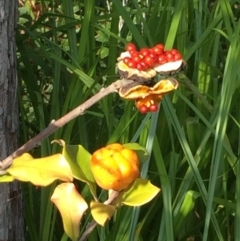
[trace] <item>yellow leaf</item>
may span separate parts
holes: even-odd
[[[104,226],[104,225],[108,219],[109,220],[112,217],[116,209],[116,207],[112,205],[108,205],[101,203],[93,201],[92,201],[90,205],[91,209],[91,213],[94,219],[99,225]]]
[[[54,192],[51,198],[51,200],[57,207],[61,214],[63,222],[64,228],[64,230],[69,237],[73,240],[77,240],[77,239],[79,235],[79,228],[80,222],[85,211],[87,210],[88,206],[84,199],[82,197],[78,192],[73,183],[62,183],[56,187]]]
[[[14,181],[14,177],[8,174],[5,175],[1,176],[0,177],[0,182],[10,182]]]
[[[50,156],[42,158],[37,159],[33,159],[31,155],[26,153],[21,156],[14,159],[13,164],[7,169],[8,173],[12,175],[16,179],[23,181],[29,181],[36,185],[42,186],[46,186],[50,184],[54,181],[58,179],[68,182],[72,181],[73,177],[71,169],[68,163],[65,159],[61,154],[57,154]]]
[[[161,189],[151,184],[149,180],[139,178],[137,179],[136,179],[134,183],[129,190],[128,190],[122,195],[122,199],[121,202],[126,205],[131,206],[140,206],[150,201],[159,193]]]

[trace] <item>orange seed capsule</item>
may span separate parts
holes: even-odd
[[[100,149],[94,152],[91,159],[91,169],[96,182],[101,188],[108,190],[113,189],[111,190],[120,191],[127,188],[139,175],[139,162],[137,154],[133,150],[125,148],[125,147],[118,143],[114,143]]]

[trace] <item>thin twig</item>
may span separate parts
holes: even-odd
[[[93,220],[87,225],[86,229],[79,239],[78,241],[85,241],[87,238],[97,225],[96,221],[94,220]],[[114,191],[112,191],[110,195],[109,193],[109,197],[108,200],[105,201],[104,204],[108,205],[113,203],[118,197],[120,194],[120,192]]]
[[[58,129],[77,117],[84,114],[85,110],[86,110],[94,104],[106,96],[112,93],[117,91],[122,87],[132,83],[132,81],[130,80],[125,79],[121,79],[116,81],[107,87],[102,89],[97,93],[86,101],[68,113],[57,120],[50,123],[49,126],[42,131],[19,148],[9,156],[1,162],[0,160],[0,175],[2,175],[6,173],[6,169],[12,164],[14,158],[23,154],[29,151],[35,147],[38,143],[42,141],[57,130]]]

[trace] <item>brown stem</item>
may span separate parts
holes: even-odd
[[[6,169],[12,164],[14,158],[23,154],[24,153],[29,151],[35,147],[38,143],[42,141],[57,130],[58,129],[80,115],[83,115],[86,109],[87,109],[100,100],[106,96],[114,92],[115,92],[122,87],[132,83],[132,80],[122,79],[118,80],[107,87],[102,89],[97,93],[86,101],[68,113],[57,120],[50,123],[49,126],[42,131],[19,148],[9,156],[1,162],[0,160],[0,175],[2,175],[6,173]]]
[[[86,229],[82,235],[79,239],[78,241],[85,241],[89,235],[94,229],[97,225],[97,224],[95,220],[93,220],[87,225]],[[113,203],[118,197],[120,194],[119,192],[115,191],[111,191],[111,195],[110,193],[109,196],[108,200],[105,201],[104,204],[108,205]]]

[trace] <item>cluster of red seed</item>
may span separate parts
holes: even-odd
[[[153,104],[152,105],[148,107],[145,105],[143,105],[139,107],[139,111],[143,114],[145,114],[149,112],[156,112],[158,109],[158,105],[155,103]]]
[[[139,51],[137,51],[136,47],[133,43],[129,43],[126,45],[126,49],[129,53],[131,57],[125,57],[123,58],[123,62],[130,68],[134,68],[140,70],[140,71],[145,70],[149,68],[169,62],[177,61],[182,59],[182,57],[178,50],[174,49],[165,51],[164,49],[164,45],[162,44],[158,44],[151,48],[143,48]]]

